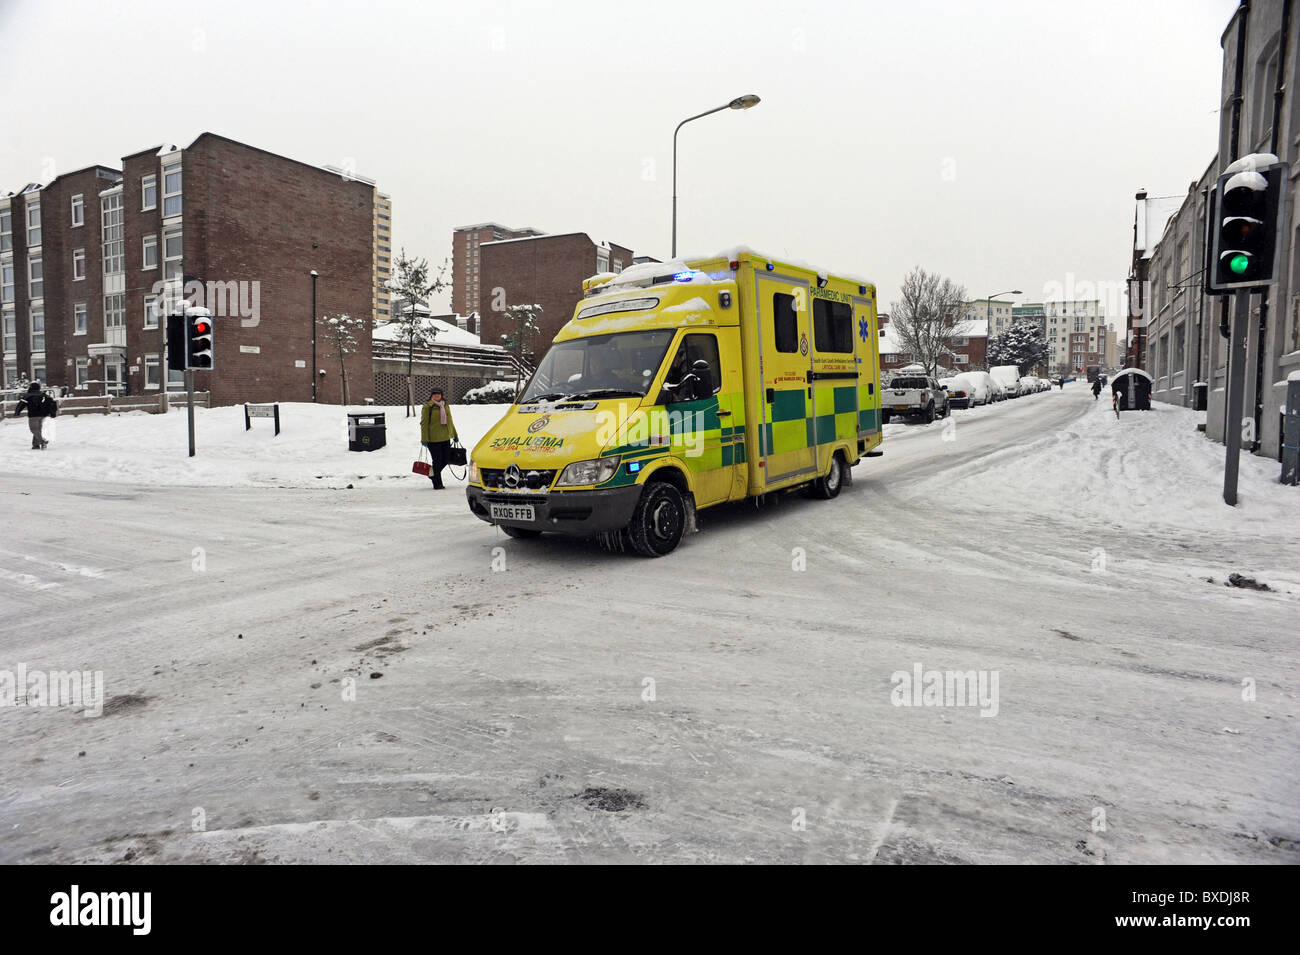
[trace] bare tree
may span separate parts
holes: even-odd
[[[516,359],[516,398],[519,393],[521,382],[523,362],[526,354],[530,354],[534,344],[534,340],[540,330],[539,322],[542,312],[542,306],[537,304],[507,306],[504,317],[510,326],[510,333],[501,335],[505,349],[513,353]]]
[[[430,279],[428,261],[423,258],[409,258],[403,247],[394,261],[394,277],[389,284],[390,290],[404,300],[404,309],[394,318],[399,327],[399,340],[408,345],[408,363],[407,386],[408,396],[407,417],[414,415],[413,382],[413,354],[415,347],[427,347],[432,344],[436,331],[417,312],[417,306],[427,305],[431,295],[439,293],[449,285],[446,275],[448,264],[444,261],[436,276]]]
[[[967,296],[965,288],[936,273],[928,273],[918,265],[903,280],[901,301],[893,303],[890,314],[891,324],[904,351],[912,354],[925,368],[928,375],[935,375],[940,361],[951,352],[958,328],[962,325]]]
[[[366,320],[352,317],[345,313],[335,317],[326,316],[322,320],[325,340],[331,354],[339,359],[343,404],[348,405],[348,385],[345,362],[346,356],[356,353],[358,349],[357,334],[363,330]]]

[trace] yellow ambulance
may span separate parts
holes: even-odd
[[[799,487],[811,496],[833,499],[850,479],[850,469],[881,443],[879,355],[875,286],[742,249],[705,259],[636,265],[617,275],[601,274],[584,282],[584,296],[516,402],[472,451],[466,492],[471,513],[518,539],[546,532],[598,536],[605,546],[657,557],[669,554],[693,525],[697,509]]]

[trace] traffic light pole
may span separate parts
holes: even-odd
[[[1223,499],[1230,506],[1236,506],[1244,395],[1245,357],[1245,334],[1249,318],[1251,289],[1242,288],[1236,291],[1229,352],[1224,441],[1226,446]]]
[[[190,369],[185,370],[188,405],[188,425],[189,457],[194,457],[196,453],[195,442],[195,411],[194,372]]]

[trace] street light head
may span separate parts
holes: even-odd
[[[1012,290],[1011,292],[1006,294],[1022,294],[1024,293],[1020,290]]]
[[[751,108],[762,102],[758,96],[752,94],[748,94],[732,100],[728,107],[734,110],[742,110]]]

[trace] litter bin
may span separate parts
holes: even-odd
[[[1193,386],[1193,411],[1207,411],[1208,384],[1204,382],[1196,382]]]
[[[386,443],[385,415],[381,413],[348,413],[348,438],[350,451],[371,451],[384,447]]]

